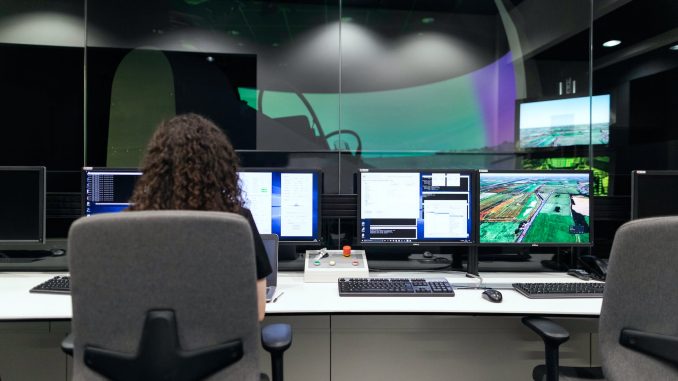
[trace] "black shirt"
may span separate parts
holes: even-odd
[[[257,278],[258,280],[266,278],[272,271],[270,263],[263,243],[250,210],[246,208],[242,208],[241,215],[245,217],[248,221],[252,230],[254,241],[255,257]]]

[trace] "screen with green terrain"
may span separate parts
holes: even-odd
[[[589,172],[554,173],[550,172],[497,172],[480,174],[480,243],[562,244],[567,245],[590,244],[590,185]]]

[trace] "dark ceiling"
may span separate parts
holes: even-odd
[[[593,26],[593,59],[597,60],[630,47],[642,45],[654,37],[678,28],[678,0],[634,0],[595,20]],[[590,30],[586,29],[557,45],[539,54],[535,59],[571,61],[587,61],[589,57],[588,46]],[[605,42],[612,39],[621,40],[623,44],[610,48],[606,48],[601,45]],[[678,32],[674,31],[673,44],[678,43]],[[666,45],[671,45],[668,41]]]

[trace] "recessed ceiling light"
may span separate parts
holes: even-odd
[[[669,48],[669,49],[674,51],[678,51],[678,44],[674,45],[670,47]]]
[[[602,45],[605,47],[614,47],[621,44],[621,41],[619,40],[611,40],[604,42]]]
[[[435,18],[431,17],[425,17],[421,19],[421,22],[424,24],[431,24],[435,22]]]

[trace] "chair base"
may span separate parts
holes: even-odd
[[[602,368],[598,367],[589,368],[587,367],[561,367],[559,369],[559,381],[572,381],[595,380],[605,380],[602,372]],[[546,381],[546,365],[539,365],[533,369],[533,381]]]

